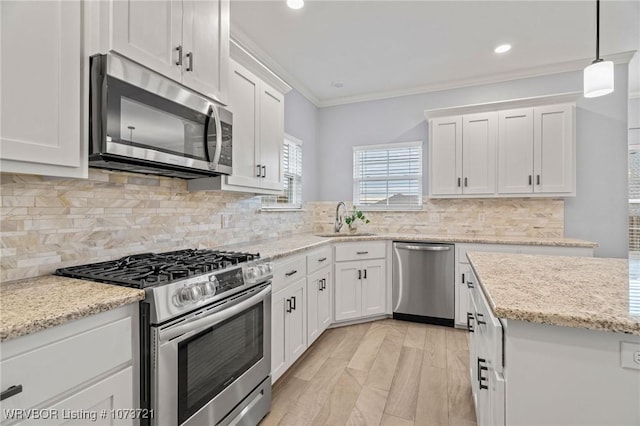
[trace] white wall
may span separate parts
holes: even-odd
[[[428,164],[426,153],[428,130],[422,111],[429,109],[577,91],[582,91],[582,72],[578,71],[505,82],[325,108],[319,110],[317,151],[318,157],[319,201],[352,200],[352,146],[418,140],[424,141],[424,165]],[[607,257],[627,257],[627,68],[626,64],[616,66],[616,89],[614,93],[600,98],[590,99],[580,98],[577,104],[577,197],[565,199],[565,236],[595,241],[601,244],[595,254]],[[428,187],[427,174],[424,170],[424,187],[426,193]]]
[[[318,111],[316,107],[298,92],[294,89],[289,92],[285,97],[285,119],[284,123],[285,133],[295,137],[303,141],[303,191],[302,196],[304,202],[317,200],[319,196],[318,188],[317,147],[317,127]]]

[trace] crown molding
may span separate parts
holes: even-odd
[[[318,107],[320,101],[308,88],[293,76],[267,53],[258,46],[247,36],[243,32],[232,26],[230,33],[231,41],[267,68],[272,73],[300,93],[315,106]]]
[[[285,95],[293,88],[283,80],[260,61],[248,52],[233,39],[230,42],[230,53],[231,59],[237,62],[255,74],[265,82],[270,85],[281,93]]]
[[[321,100],[317,106],[321,108],[326,107],[369,101],[421,94],[466,87],[497,83],[502,82],[560,73],[581,70],[591,62],[592,58],[585,58],[585,59],[570,61],[521,70],[470,78],[439,83],[400,90],[374,93],[358,96],[354,96]],[[628,63],[636,51],[628,51],[609,55],[605,58],[612,61],[616,64]]]

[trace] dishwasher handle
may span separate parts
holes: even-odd
[[[427,251],[436,252],[447,251],[452,250],[450,246],[421,245],[409,244],[401,244],[395,243],[395,247],[399,249],[403,249],[415,251]]]

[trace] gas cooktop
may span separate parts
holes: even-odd
[[[162,253],[147,253],[128,256],[116,260],[57,269],[56,274],[64,276],[138,288],[143,288],[176,282],[251,261],[259,259],[261,255],[228,251],[187,249]]]

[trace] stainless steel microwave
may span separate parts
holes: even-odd
[[[128,60],[115,55],[95,55],[90,58],[90,110],[89,165],[94,167],[191,179],[232,173],[232,113],[209,99],[179,84]]]

